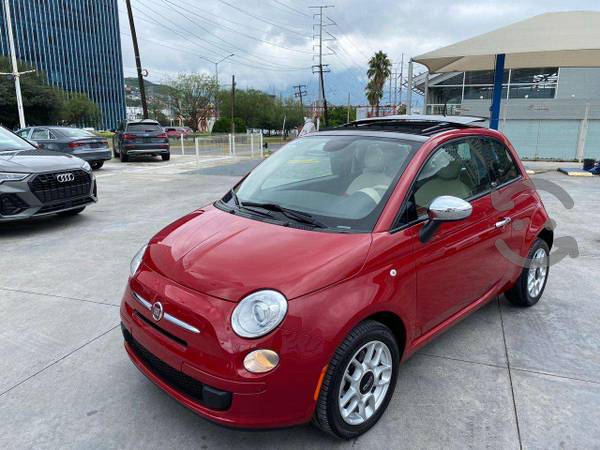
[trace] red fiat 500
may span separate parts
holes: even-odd
[[[509,141],[501,134],[475,125],[475,119],[422,116],[397,116],[355,122],[334,130],[315,133],[289,143],[257,167],[221,199],[174,222],[154,236],[132,260],[130,279],[122,301],[121,316],[126,351],[137,367],[158,386],[199,415],[224,425],[248,428],[271,428],[310,422],[339,438],[352,438],[371,428],[385,411],[395,388],[399,363],[444,330],[502,293],[516,306],[531,306],[539,300],[547,280],[553,233],[541,201]]]

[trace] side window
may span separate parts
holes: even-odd
[[[29,127],[18,132],[17,135],[22,138],[27,138],[27,136],[30,130]]]
[[[479,138],[468,138],[463,140],[452,141],[439,148],[424,165],[416,181],[414,188],[414,202],[419,215],[425,213],[431,202],[438,196],[449,195],[464,199],[468,199],[490,190],[490,176],[484,155],[485,141]]]
[[[495,185],[502,185],[519,177],[520,175],[519,171],[508,149],[501,143],[495,140],[491,140],[491,154],[490,156],[493,181]]]
[[[35,141],[40,140],[46,140],[50,139],[48,130],[43,128],[35,128],[31,136],[31,139]]]

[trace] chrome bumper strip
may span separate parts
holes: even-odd
[[[165,312],[162,318],[179,327],[195,334],[199,334],[200,330],[177,318]],[[138,294],[134,292],[132,292],[134,299],[141,305],[148,310],[151,311],[153,305]]]

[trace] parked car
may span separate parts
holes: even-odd
[[[53,126],[37,126],[22,129],[16,132],[21,137],[36,142],[40,148],[47,150],[70,154],[74,155],[86,161],[91,165],[92,169],[100,169],[106,160],[110,160],[112,156],[106,139],[95,135],[91,132],[87,130],[77,128]]]
[[[183,135],[185,137],[189,136],[192,132],[191,128],[187,127],[165,127],[164,129],[166,133],[169,138],[179,138]]]
[[[510,142],[501,133],[478,126],[478,119],[435,116],[392,116],[354,122],[341,128],[313,133],[287,144],[251,172],[218,201],[184,216],[158,233],[134,256],[120,311],[126,351],[138,369],[172,397],[205,418],[227,426],[250,428],[284,427],[311,421],[323,430],[342,439],[352,439],[373,427],[387,408],[397,383],[399,363],[452,325],[503,293],[513,305],[532,306],[542,297],[549,271],[549,252],[554,239],[543,204]]]
[[[71,216],[80,213],[89,205],[97,201],[97,191],[96,182],[90,166],[86,161],[72,155],[37,149],[27,141],[0,126],[0,222],[10,221],[53,214]]]
[[[131,156],[147,155],[156,156],[161,156],[162,160],[166,161],[170,159],[170,148],[168,136],[158,122],[153,120],[145,119],[144,120],[124,121],[120,124],[113,137],[113,150],[114,156],[120,158],[122,162],[127,162]]]

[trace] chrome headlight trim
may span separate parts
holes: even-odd
[[[244,298],[236,307],[232,313],[231,324],[234,331],[238,336],[245,338],[257,338],[266,335],[275,329],[283,320],[287,314],[288,304],[286,297],[278,291],[272,290],[262,290],[253,293]]]
[[[144,255],[148,246],[149,245],[145,244],[138,251],[134,256],[131,261],[130,266],[130,276],[133,277],[137,272],[142,261]]]

